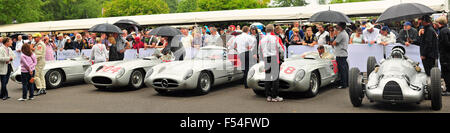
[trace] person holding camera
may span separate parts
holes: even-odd
[[[56,49],[57,48],[55,42],[54,44],[54,40],[52,39],[50,39],[47,37],[44,38],[44,43],[46,44],[45,55],[45,60],[47,61],[51,61],[55,60],[54,49]]]

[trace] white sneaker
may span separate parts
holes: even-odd
[[[271,102],[272,101],[272,97],[270,96],[267,97],[267,102]]]
[[[17,100],[22,101],[26,101],[27,99],[20,98]]]
[[[27,100],[34,100],[34,98],[30,98]]]
[[[283,102],[283,98],[278,96],[277,97],[272,99],[272,102]]]

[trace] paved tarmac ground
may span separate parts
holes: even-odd
[[[150,87],[137,90],[129,90],[125,88],[106,90],[98,90],[92,85],[81,83],[70,83],[61,88],[49,90],[46,95],[36,97],[34,100],[22,102],[17,100],[22,94],[21,85],[11,81],[8,85],[9,94],[11,98],[5,101],[0,101],[0,112],[16,113],[20,112],[33,113],[392,113],[414,113],[419,112],[442,113],[450,113],[450,97],[443,97],[443,107],[441,111],[434,111],[430,109],[431,105],[431,101],[425,101],[419,104],[396,105],[376,103],[371,103],[365,98],[363,102],[363,106],[358,108],[353,107],[349,100],[348,89],[337,89],[333,86],[329,86],[321,89],[318,96],[311,98],[304,98],[291,95],[284,95],[286,101],[279,103],[270,103],[266,102],[264,97],[256,96],[251,89],[246,89],[239,83],[232,83],[215,87],[209,94],[201,96],[197,95],[192,95],[190,91],[183,91],[175,92],[165,96],[159,94]]]

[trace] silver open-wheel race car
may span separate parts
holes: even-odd
[[[242,71],[236,69],[231,60],[227,59],[227,49],[223,47],[213,46],[207,46],[202,48],[201,48],[192,60],[177,61],[171,62],[166,63],[155,66],[147,72],[146,78],[145,82],[147,86],[152,86],[157,92],[161,94],[165,94],[170,91],[181,90],[194,90],[200,94],[206,94],[210,91],[213,86],[226,83],[229,83],[243,78],[243,74]]]
[[[392,49],[391,55],[386,59],[381,61],[378,66],[375,57],[369,57],[367,61],[367,83],[364,83],[363,75],[358,68],[351,68],[349,78],[349,94],[351,102],[355,108],[362,105],[362,101],[365,95],[372,102],[393,103],[391,104],[402,103],[416,103],[418,104],[424,100],[431,100],[431,105],[433,110],[439,110],[442,108],[441,83],[441,75],[440,70],[436,67],[431,70],[431,76],[429,79],[427,76],[421,69],[416,62],[409,59],[405,55],[405,50],[402,46],[397,46]]]
[[[292,92],[297,93],[303,96],[309,97],[313,97],[317,95],[320,87],[323,87],[332,84],[338,80],[337,71],[337,65],[333,55],[329,54],[333,58],[321,58],[318,52],[312,51],[313,52],[308,52],[301,55],[293,55],[293,57],[287,59],[280,67],[280,75],[279,92]],[[265,76],[264,68],[264,64],[265,63],[261,62],[250,68],[247,80],[249,87],[253,89],[254,93],[260,96],[265,96],[264,82]],[[325,51],[328,53],[332,53],[332,47],[325,47]]]
[[[46,88],[51,89],[55,88],[59,88],[63,83],[68,82],[72,82],[83,81],[85,71],[93,64],[89,61],[88,57],[83,56],[79,56],[79,57],[67,59],[65,60],[47,61],[45,66],[43,70],[44,75],[45,73]],[[18,83],[21,83],[21,71],[20,66],[10,77],[11,80]]]

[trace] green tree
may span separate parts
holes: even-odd
[[[197,11],[198,9],[197,0],[181,0],[178,4],[178,6],[176,12],[180,13],[183,12],[190,12]]]
[[[169,13],[169,8],[167,4],[167,3],[162,0],[112,0],[104,3],[103,8],[104,6],[104,12],[103,16],[107,17],[122,16],[144,15],[154,14]]]
[[[42,20],[42,14],[41,9],[42,1],[40,0],[0,0],[0,24],[11,24],[13,20],[15,20],[19,23],[32,22],[34,22]]]
[[[245,9],[262,8],[267,7],[267,3],[261,2],[258,0],[198,0],[198,7],[200,11],[207,11],[226,10],[241,9]]]
[[[375,0],[333,0],[329,3],[332,4],[339,3],[343,3],[358,2],[373,1],[377,1]]]
[[[45,0],[43,6],[42,5],[42,10],[44,14],[45,20],[61,20],[72,19],[93,18],[99,17],[101,16],[102,8],[101,6],[104,0],[96,1],[98,0]]]
[[[177,11],[177,8],[179,0],[164,0],[167,4],[170,9],[170,13],[173,13]]]
[[[305,0],[274,0],[274,5],[277,7],[285,7],[300,6],[304,6],[308,4]]]

